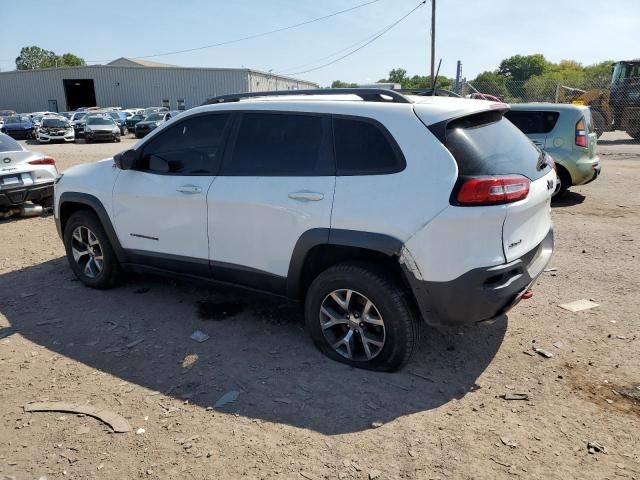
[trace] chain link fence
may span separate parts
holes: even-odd
[[[628,78],[612,84],[610,80],[581,81],[572,83],[534,77],[527,81],[512,81],[462,82],[457,93],[464,97],[482,99],[512,103],[548,102],[555,103],[572,103],[591,107],[594,123],[599,134],[613,130],[623,130],[636,140],[640,140],[640,71],[637,77]]]

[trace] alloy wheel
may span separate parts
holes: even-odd
[[[72,242],[71,249],[74,260],[85,276],[92,279],[97,277],[102,271],[104,266],[103,259],[103,250],[97,237],[90,229],[85,226],[79,226],[74,229],[72,236]]]
[[[350,360],[357,361],[369,361],[375,358],[383,349],[385,342],[386,334],[384,321],[379,311],[372,301],[362,294],[351,289],[340,289],[332,292],[326,296],[321,305],[319,318],[322,331],[326,340],[338,354]]]

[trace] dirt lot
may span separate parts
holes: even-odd
[[[52,217],[11,220],[0,224],[0,478],[116,478],[469,479],[525,478],[576,479],[640,478],[640,230],[640,147],[621,135],[607,134],[599,143],[604,173],[594,184],[575,188],[553,210],[556,232],[555,272],[544,273],[531,298],[512,310],[507,321],[447,333],[425,328],[421,350],[405,370],[396,374],[371,373],[335,364],[316,351],[302,329],[297,308],[264,297],[151,277],[130,277],[124,285],[111,291],[93,291],[80,286],[68,268]],[[117,434],[94,418],[61,413],[24,413],[24,404],[46,400],[67,401],[107,408],[126,417],[135,431]],[[31,146],[55,157],[61,169],[114,154],[133,140],[119,144]],[[558,308],[559,304],[579,299],[594,299],[601,307],[574,314]],[[228,391],[240,392],[236,401],[219,408],[210,408]],[[188,338],[198,328],[212,336],[202,344]],[[588,453],[587,444],[595,440],[606,447],[607,453]],[[528,393],[529,401],[503,400],[501,394]],[[548,359],[532,352],[535,345],[554,354]]]

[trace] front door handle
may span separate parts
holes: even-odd
[[[202,188],[198,186],[194,185],[184,185],[177,187],[176,191],[181,193],[194,194],[200,193],[202,192]]]
[[[318,201],[322,200],[325,196],[321,193],[308,191],[300,191],[296,192],[289,193],[288,198],[301,201]]]

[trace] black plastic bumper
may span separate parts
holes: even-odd
[[[544,270],[552,255],[554,241],[553,230],[550,230],[544,240],[535,248],[520,258],[508,263],[492,267],[474,269],[453,280],[445,282],[420,281],[403,265],[405,273],[421,313],[426,322],[432,325],[456,326],[489,320],[504,314],[519,302],[522,296]]]
[[[53,197],[54,191],[53,182],[45,184],[40,184],[26,187],[22,186],[15,188],[3,190],[0,190],[0,207],[13,207],[21,205],[29,201],[39,201],[49,197]]]

